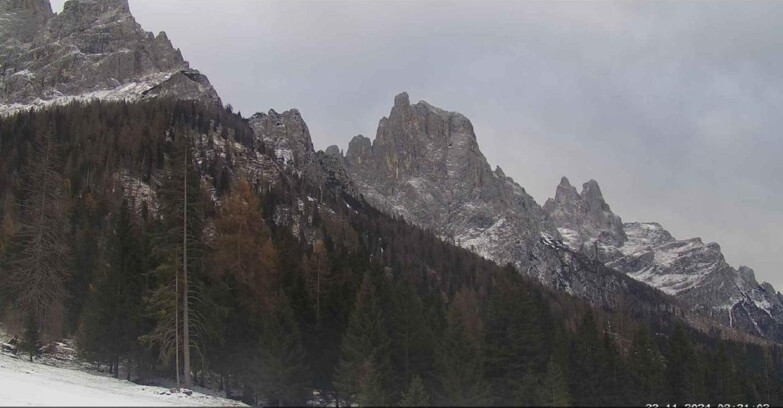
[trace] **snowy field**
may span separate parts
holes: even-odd
[[[0,406],[182,406],[247,406],[240,402],[194,392],[190,396],[180,393],[171,394],[167,388],[138,385],[130,382],[70,369],[55,367],[37,363],[31,363],[25,358],[20,358],[4,353],[0,353]]]

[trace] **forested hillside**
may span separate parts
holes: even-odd
[[[227,394],[251,403],[302,405],[312,398],[364,405],[643,405],[647,403],[783,403],[783,352],[778,345],[731,342],[687,328],[676,314],[643,305],[600,309],[523,276],[511,266],[501,267],[469,251],[439,240],[435,235],[385,215],[333,185],[319,185],[271,157],[240,115],[195,103],[157,100],[137,104],[103,103],[78,104],[0,118],[0,303],[1,317],[34,353],[36,336],[46,341],[75,335],[82,357],[110,365],[114,373],[142,383],[154,376],[189,377],[196,383],[220,387]],[[667,301],[663,294],[640,284],[638,290],[654,304]],[[573,253],[577,262],[590,263]]]

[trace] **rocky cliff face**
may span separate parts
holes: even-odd
[[[586,182],[580,196],[565,177],[557,188],[555,198],[547,201],[544,208],[556,223],[566,245],[571,249],[585,254],[620,272],[678,298],[685,304],[702,311],[728,326],[737,328],[749,333],[771,338],[783,338],[783,297],[767,283],[759,285],[752,270],[747,267],[733,268],[726,262],[718,243],[705,243],[699,238],[677,240],[658,223],[622,223],[605,202],[595,181]]]
[[[553,219],[559,232],[568,246],[584,252],[598,253],[602,259],[615,258],[619,255],[614,249],[623,245],[626,239],[621,218],[612,213],[610,206],[605,202],[598,183],[593,180],[583,184],[581,195],[564,176],[557,188],[555,198],[547,200],[543,207],[544,211]]]
[[[138,100],[146,97],[169,96],[185,100],[197,100],[209,103],[220,103],[220,99],[205,76],[190,68],[178,49],[174,48],[163,31],[156,36],[143,30],[131,14],[127,0],[69,0],[60,14],[53,14],[48,0],[0,0],[0,20],[4,23],[0,29],[0,114],[6,114],[21,110],[84,99],[125,100]]]
[[[344,159],[347,170],[369,203],[392,214],[399,214],[409,221],[429,229],[445,238],[501,264],[510,262],[521,267],[533,258],[542,230],[557,236],[554,226],[545,216],[541,208],[525,190],[499,169],[493,172],[480,150],[470,120],[458,113],[445,111],[422,101],[412,105],[407,94],[396,95],[390,116],[381,118],[374,143],[364,136],[357,136],[351,141]]]
[[[339,188],[351,196],[359,196],[352,181],[347,173],[339,154],[334,154],[333,149],[315,152],[309,130],[304,120],[296,108],[281,113],[271,110],[267,113],[256,113],[249,119],[249,124],[254,133],[272,153],[280,164],[320,185],[325,185]]]
[[[639,310],[679,310],[674,299],[564,246],[553,221],[526,191],[498,167],[493,172],[480,150],[472,125],[465,116],[437,108],[423,101],[412,105],[406,92],[396,96],[390,115],[381,119],[374,142],[360,135],[352,139],[344,157],[336,146],[331,146],[325,154],[334,157],[342,163],[361,194],[372,206],[405,219],[502,265],[511,263],[521,271],[548,286],[577,296],[600,306],[613,308],[623,304],[632,304]],[[586,203],[572,212],[579,218],[595,220],[596,225],[615,227],[622,222],[612,216],[596,185],[585,193]]]

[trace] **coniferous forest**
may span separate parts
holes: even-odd
[[[0,319],[22,334],[21,349],[34,356],[37,342],[75,337],[81,357],[105,366],[116,376],[144,384],[161,377],[218,388],[227,396],[260,405],[304,405],[309,401],[366,406],[627,406],[698,403],[783,404],[783,351],[778,345],[732,342],[690,328],[673,315],[629,308],[619,311],[594,308],[583,301],[541,286],[510,266],[500,266],[374,209],[336,188],[320,186],[290,170],[277,182],[235,172],[234,155],[213,155],[214,147],[237,143],[258,155],[268,154],[240,114],[192,103],[158,100],[135,104],[98,102],[72,105],[0,118]],[[296,223],[275,214],[302,212]]]

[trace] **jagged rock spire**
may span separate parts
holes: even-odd
[[[550,198],[544,205],[544,210],[555,222],[568,245],[576,250],[584,250],[586,246],[595,252],[595,241],[620,247],[626,239],[621,218],[611,212],[610,206],[606,203],[598,183],[593,179],[583,184],[581,195],[570,183],[568,179],[564,176],[557,187],[554,199]],[[615,256],[617,254],[603,254],[604,258]]]
[[[485,256],[502,263],[510,262],[520,265],[529,261],[528,251],[535,247],[541,231],[558,234],[537,203],[498,167],[494,172],[481,152],[471,122],[462,114],[441,109],[423,101],[411,104],[408,93],[403,92],[395,96],[389,116],[380,120],[374,141],[360,135],[351,140],[345,156],[346,167],[368,201],[375,206],[390,213],[401,215],[409,221],[429,229]]]

